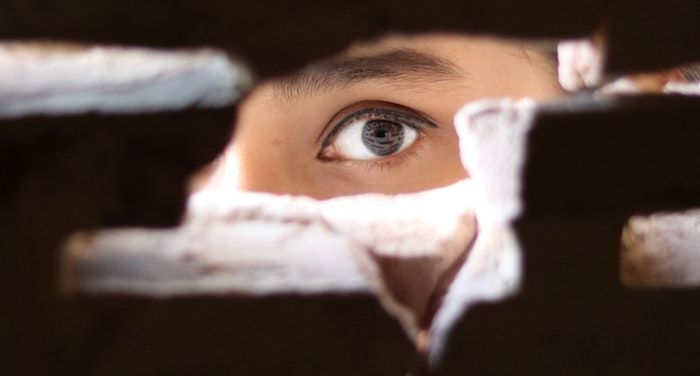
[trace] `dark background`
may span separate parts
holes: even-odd
[[[383,313],[371,297],[283,296],[266,300],[205,297],[159,301],[122,297],[64,298],[56,292],[58,254],[63,237],[76,230],[118,225],[174,226],[179,221],[185,197],[185,181],[191,173],[216,156],[230,136],[235,108],[140,115],[39,117],[0,121],[0,375],[92,374],[401,374],[414,363],[411,347],[397,324]],[[527,213],[517,227],[526,250],[529,290],[513,301],[478,308],[461,323],[438,371],[444,374],[605,374],[672,375],[700,373],[697,354],[699,333],[697,289],[684,292],[632,292],[620,288],[616,275],[617,236],[625,218],[638,206],[644,210],[698,206],[698,166],[683,162],[700,160],[692,146],[697,137],[698,101],[671,99],[620,107],[608,104],[568,104],[572,111],[556,112],[541,120],[574,127],[543,130],[533,142],[527,177]],[[0,37],[4,39],[41,39],[166,47],[213,45],[246,59],[261,78],[286,73],[315,58],[343,48],[353,40],[378,36],[389,31],[467,31],[519,37],[581,37],[601,30],[609,40],[606,72],[617,73],[657,69],[700,60],[699,1],[583,0],[577,2],[493,0],[412,2],[382,1],[223,1],[9,0],[0,5]],[[671,181],[645,190],[620,195],[609,166]],[[639,139],[628,135],[640,126],[647,140],[664,139],[653,152],[671,163],[655,170],[624,156],[639,151]],[[574,177],[555,173],[567,159],[567,145],[578,144],[581,153],[598,157],[598,162]],[[606,175],[607,184],[595,184],[577,192],[556,184],[574,179],[594,180]],[[601,143],[601,129],[576,126],[587,116],[601,116],[610,124]],[[562,245],[574,240],[578,246],[570,257],[560,255]],[[561,276],[561,264],[579,271]],[[590,209],[590,197],[609,198],[596,201],[600,206]],[[586,112],[600,105],[602,116]]]

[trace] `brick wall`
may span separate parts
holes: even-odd
[[[236,101],[252,82],[242,58],[261,78],[292,71],[305,62],[343,48],[351,40],[391,31],[453,30],[554,38],[603,35],[604,60],[597,85],[624,73],[663,68],[699,60],[697,1],[638,2],[586,0],[571,5],[553,1],[454,1],[414,5],[376,1],[360,4],[236,2],[125,2],[76,0],[57,4],[12,0],[0,14],[0,36],[32,43],[2,43],[0,67],[0,280],[2,303],[0,314],[0,374],[353,374],[582,374],[696,374],[700,369],[696,351],[700,344],[700,292],[694,287],[679,289],[628,289],[620,283],[620,235],[629,215],[700,207],[699,98],[684,96],[643,96],[612,99],[573,97],[552,105],[529,109],[521,180],[511,174],[497,175],[490,185],[516,180],[523,196],[496,199],[518,201],[520,210],[482,230],[481,252],[457,272],[443,312],[436,313],[431,348],[426,351],[409,304],[399,296],[402,285],[385,283],[396,272],[391,263],[410,256],[388,253],[392,242],[356,230],[377,225],[361,220],[351,223],[323,205],[351,206],[363,203],[272,202],[259,204],[276,210],[238,218],[201,217],[177,228],[185,211],[187,179],[220,152],[230,137]],[[270,239],[298,230],[309,236],[292,245],[251,241],[248,250],[265,250],[271,257],[253,262],[257,269],[238,268],[246,254],[224,252],[239,249],[235,230],[216,231],[221,220],[243,226],[267,225]],[[430,224],[456,247],[471,240],[460,237],[459,207],[416,218]],[[450,269],[450,262],[417,245],[412,273],[428,276]],[[111,232],[73,236],[63,262],[59,254],[69,234],[116,226],[143,226],[157,229],[130,232],[132,241],[110,240]],[[339,257],[362,254],[338,271],[318,257],[320,239]],[[219,49],[174,51],[89,47],[95,43],[154,47],[212,47]],[[292,275],[311,276],[262,285],[259,275],[282,268]],[[457,186],[436,195],[474,198],[467,188]],[[275,252],[289,250],[290,262],[278,262]],[[35,44],[50,39],[88,44]],[[409,199],[407,212],[426,213]],[[73,296],[60,294],[58,280]],[[218,50],[230,51],[236,59],[223,56]],[[427,276],[423,284],[440,284]],[[220,251],[204,255],[191,250]],[[394,197],[382,205],[395,206]]]

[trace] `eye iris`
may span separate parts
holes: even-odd
[[[370,120],[364,125],[362,131],[362,140],[365,146],[373,153],[379,156],[384,156],[389,155],[397,151],[402,146],[404,138],[404,130],[402,125],[395,122],[384,120]]]

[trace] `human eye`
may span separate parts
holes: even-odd
[[[428,129],[437,127],[434,123],[415,111],[401,106],[385,103],[373,103],[354,110],[347,115],[341,117],[339,121],[331,122],[330,129],[322,144],[322,148],[318,155],[319,160],[330,161],[351,161],[374,160],[389,157],[398,154],[412,146],[423,134]]]

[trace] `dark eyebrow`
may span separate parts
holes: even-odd
[[[341,88],[364,81],[381,79],[391,83],[399,83],[405,81],[426,81],[430,82],[465,77],[464,73],[457,65],[442,57],[406,48],[400,48],[374,54],[367,54],[356,56],[346,56],[328,59],[318,62],[287,78],[278,84],[281,96],[286,100],[318,91],[326,91]]]

